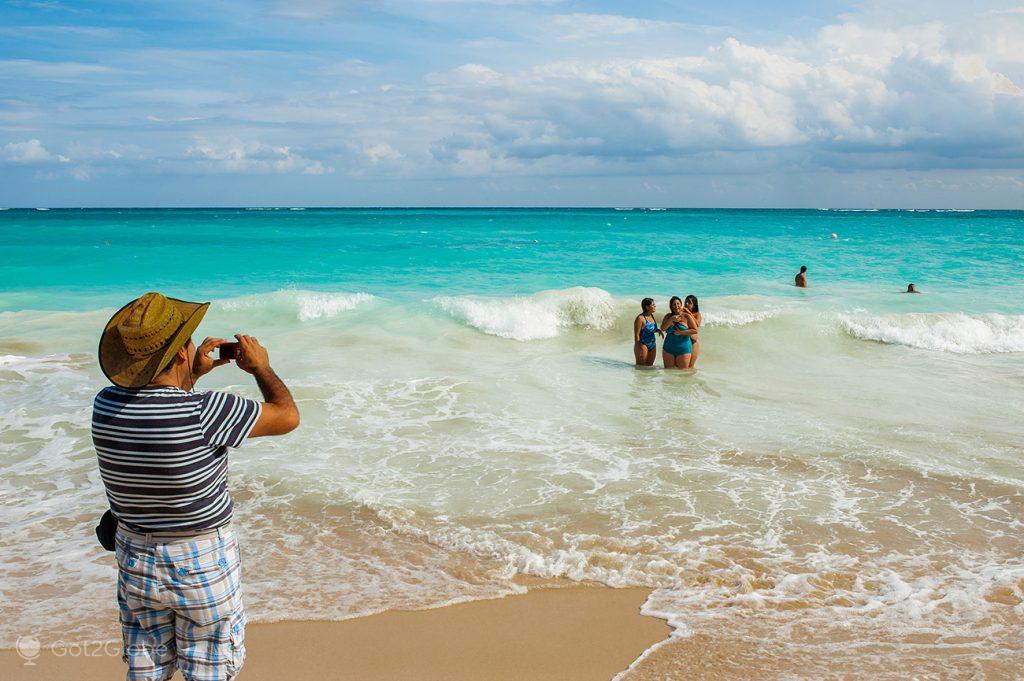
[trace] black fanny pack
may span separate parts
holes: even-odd
[[[118,525],[118,520],[109,509],[102,515],[98,525],[94,528],[98,540],[102,547],[108,551],[115,551],[115,536]]]

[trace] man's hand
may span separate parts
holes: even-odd
[[[224,339],[207,337],[197,348],[192,369],[192,374],[193,382],[216,367],[221,366],[231,361],[227,359],[219,359],[215,360],[210,357],[210,353],[221,345],[228,342]]]
[[[268,351],[254,337],[241,334],[234,334],[239,344],[239,355],[237,359],[237,364],[240,369],[254,375],[270,368]]]
[[[239,355],[237,361],[238,367],[253,375],[264,398],[260,416],[250,432],[249,437],[256,437],[285,434],[298,427],[300,420],[299,412],[288,389],[270,366],[268,352],[254,337],[241,334],[235,334],[239,344]]]

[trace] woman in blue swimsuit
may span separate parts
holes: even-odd
[[[634,320],[634,348],[635,362],[637,366],[652,366],[656,358],[656,345],[655,334],[664,334],[658,327],[654,315],[656,308],[656,302],[651,298],[644,298],[641,303],[642,311]]]
[[[671,312],[664,317],[661,328],[666,333],[662,351],[665,369],[682,369],[689,368],[692,352],[692,340],[697,334],[696,323],[692,315],[685,310],[681,298],[674,296],[668,301]]]

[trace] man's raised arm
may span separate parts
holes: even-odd
[[[288,389],[270,366],[268,352],[254,337],[241,334],[236,334],[239,345],[238,367],[253,375],[264,399],[260,416],[248,437],[256,437],[286,434],[298,427],[300,420],[298,409]]]

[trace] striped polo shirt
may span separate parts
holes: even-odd
[[[213,529],[231,520],[233,504],[227,489],[227,448],[240,446],[252,429],[262,410],[259,402],[223,392],[193,393],[170,387],[149,387],[130,389],[111,386],[98,393],[93,404],[92,435],[101,475],[112,512],[129,530],[146,532]]]

